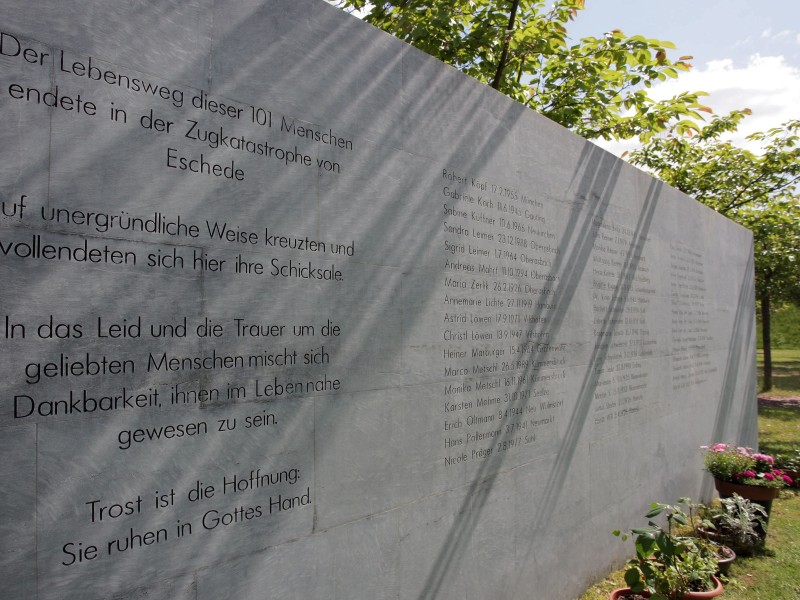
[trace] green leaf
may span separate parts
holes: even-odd
[[[672,520],[681,525],[688,525],[689,523],[687,519],[684,514],[678,513],[674,513],[672,516]]]
[[[576,13],[584,8],[582,0],[560,0],[551,8],[542,0],[520,3],[510,37],[508,3],[495,0],[442,0],[432,3],[415,0],[391,0],[368,5],[362,0],[341,0],[342,8],[364,8],[368,11],[365,20],[487,84],[496,82],[499,90],[587,138],[625,139],[635,136],[652,136],[652,132],[663,129],[682,112],[676,107],[662,124],[653,120],[641,110],[645,104],[633,98],[653,83],[688,68],[669,58],[667,50],[675,47],[671,43],[638,35],[627,37],[619,30],[596,36],[588,36],[568,46],[569,28]],[[502,65],[500,58],[505,51],[508,57]]]
[[[625,572],[624,578],[627,585],[631,590],[636,591],[642,591],[642,585],[639,573],[636,569],[630,569]]]
[[[645,559],[651,556],[656,547],[656,540],[652,537],[641,536],[636,539],[635,546],[637,556],[642,559]]]

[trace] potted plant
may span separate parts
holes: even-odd
[[[715,479],[715,484],[721,483],[739,487],[745,487],[749,493],[763,496],[755,499],[772,499],[777,496],[777,490],[794,483],[791,477],[775,466],[775,461],[772,456],[754,452],[750,448],[734,446],[730,444],[716,444],[700,447],[707,452],[704,458],[705,468]],[[735,491],[744,497],[748,497],[737,490],[731,490],[725,497],[730,496]],[[720,486],[716,485],[719,492]],[[759,490],[754,488],[764,488]]]
[[[727,543],[727,538],[716,534],[717,528],[713,520],[719,512],[723,512],[722,508],[711,508],[703,504],[693,504],[687,500],[686,505],[688,509],[688,520],[694,536],[707,540],[716,553],[718,570],[716,574],[727,575],[731,565],[735,560],[738,554]]]
[[[771,509],[772,500],[778,495],[780,489],[793,483],[792,478],[776,467],[773,456],[754,452],[749,448],[720,443],[701,447],[706,453],[704,457],[705,468],[714,478],[715,486],[721,498],[727,498],[736,493],[743,497],[760,504],[764,507],[766,515],[763,525],[765,535]]]
[[[616,590],[609,596],[613,600],[635,600],[639,598],[650,598],[654,600],[684,600],[715,597],[723,593],[721,581],[714,576],[717,570],[717,552],[707,539],[677,535],[676,527],[689,526],[692,520],[681,507],[690,505],[690,500],[682,498],[676,506],[657,503],[652,504],[649,512],[645,515],[648,520],[648,526],[631,530],[637,556],[629,561],[625,576],[628,588]],[[658,525],[652,519],[662,514],[666,519],[666,529]],[[614,534],[626,540],[628,536],[615,530]]]
[[[715,547],[717,554],[717,574],[727,576],[730,570],[731,565],[736,560],[737,555],[733,549],[727,545],[716,542]]]
[[[705,508],[699,531],[702,536],[730,547],[738,554],[745,556],[752,554],[754,550],[763,544],[764,522],[766,518],[766,511],[762,506],[734,493],[730,498],[724,498],[720,500],[720,507]]]
[[[800,447],[797,447],[791,454],[785,455],[776,455],[775,460],[775,466],[781,470],[782,472],[793,480],[792,487],[800,487]]]

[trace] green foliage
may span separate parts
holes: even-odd
[[[757,526],[760,524],[763,532],[764,523],[767,516],[766,511],[762,506],[740,496],[734,492],[733,497],[720,499],[720,506],[712,508],[706,508],[704,514],[703,527],[713,531],[715,540],[732,548],[739,554],[751,554],[754,548],[762,544],[764,540]]]
[[[773,488],[781,488],[790,483],[780,469],[776,469],[774,458],[766,454],[753,452],[750,448],[738,447],[728,444],[721,443],[702,447],[706,452],[704,459],[705,468],[712,476],[723,481],[748,485]]]
[[[782,305],[773,311],[771,319],[772,331],[771,342],[773,348],[782,349],[800,349],[800,306],[793,303],[787,303]],[[757,348],[763,348],[763,341],[760,330],[761,329],[757,329]],[[760,314],[757,310],[757,316],[760,324]]]
[[[752,231],[754,235],[754,253],[756,276],[757,295],[762,302],[767,293],[772,304],[794,298],[800,291],[800,200],[788,190],[782,193],[777,191],[775,197],[739,207],[732,215],[735,220]],[[800,147],[796,152],[796,163],[792,169],[797,171],[794,180],[800,177]]]
[[[646,90],[655,83],[676,77],[691,68],[689,55],[673,59],[667,53],[675,47],[671,43],[638,35],[628,36],[617,30],[573,43],[568,34],[568,25],[584,7],[584,0],[556,0],[550,4],[544,0],[440,0],[434,3],[415,0],[375,1],[366,15],[365,20],[503,93],[587,138],[622,139],[638,136],[645,139],[677,122],[681,129],[696,128],[693,119],[700,119],[700,111],[711,112],[697,100],[703,93],[684,93],[666,101],[654,101]],[[368,7],[365,0],[330,0],[345,9]]]
[[[783,470],[800,471],[800,446],[796,446],[789,454],[780,454],[775,456],[776,464]]]
[[[733,563],[723,598],[730,600],[769,600],[797,598],[800,593],[800,542],[800,492],[785,491],[774,501],[770,517],[769,544],[765,551],[757,553],[753,558],[740,557]],[[800,447],[800,410],[795,407],[759,407],[759,437],[763,451],[778,452],[780,447]],[[610,591],[615,588],[623,587],[623,571],[617,571],[610,574],[601,582],[589,589],[579,600],[607,600]],[[793,358],[800,359],[800,353]]]
[[[722,116],[716,116],[693,136],[679,124],[670,127],[668,135],[651,139],[644,147],[632,153],[630,161],[651,171],[664,181],[734,220],[745,219],[757,208],[761,210],[777,201],[787,210],[794,210],[795,218],[799,214],[796,200],[793,196],[795,185],[800,178],[800,119],[787,122],[780,127],[751,135],[748,139],[761,142],[762,151],[757,153],[738,147],[723,139],[724,134],[734,132],[744,117],[751,113],[747,108]],[[777,216],[782,211],[774,211]]]
[[[736,482],[744,471],[755,469],[755,460],[746,452],[740,452],[735,447],[731,447],[727,445],[718,445],[725,446],[725,450],[712,450],[707,452],[704,456],[704,462],[706,470],[714,477],[723,481]]]
[[[792,298],[800,293],[800,203],[796,195],[796,184],[800,179],[800,120],[789,121],[778,128],[751,135],[749,139],[762,142],[762,152],[756,153],[737,147],[722,139],[723,134],[735,131],[741,120],[751,112],[747,109],[716,117],[695,136],[682,135],[678,127],[671,127],[669,135],[652,139],[643,147],[631,154],[631,163],[647,168],[661,179],[753,231],[755,248],[755,262],[759,295],[768,288],[771,301]]]
[[[686,526],[693,522],[692,516],[684,511],[680,506],[691,506],[691,501],[683,497],[677,505],[654,503],[645,517],[649,520],[647,527],[631,529],[637,556],[629,562],[624,576],[626,584],[636,593],[649,591],[653,600],[676,600],[682,598],[685,592],[711,590],[715,585],[712,578],[717,569],[717,552],[713,545],[705,539],[675,535],[677,526]],[[666,530],[651,520],[662,515],[666,518]],[[615,535],[621,535],[619,531],[615,531]],[[624,541],[628,535],[622,535]]]
[[[756,278],[756,291],[762,311],[762,346],[771,351],[770,326],[771,305],[800,298],[800,201],[797,196],[796,184],[800,179],[800,119],[787,122],[780,127],[751,135],[749,139],[761,143],[761,152],[757,153],[737,147],[722,138],[724,134],[735,131],[741,121],[750,111],[746,109],[723,116],[716,116],[695,135],[681,130],[680,124],[671,127],[667,135],[653,138],[631,156],[631,163],[647,168],[663,180],[751,230],[754,236],[754,254]],[[764,390],[772,387],[772,362],[768,359],[763,382]]]

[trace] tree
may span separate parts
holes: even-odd
[[[630,161],[653,172],[661,179],[721,213],[735,219],[742,207],[764,204],[794,193],[794,187],[800,179],[800,150],[797,146],[800,132],[800,120],[790,121],[777,128],[751,135],[749,139],[763,143],[761,152],[755,153],[736,146],[722,139],[724,134],[735,131],[742,119],[751,113],[747,108],[722,116],[714,116],[710,123],[698,130],[697,125],[681,121],[670,127],[666,136],[652,138],[640,149],[631,154]]]
[[[756,278],[756,295],[760,305],[763,346],[764,352],[764,373],[763,386],[764,391],[771,390],[773,383],[772,374],[771,337],[771,311],[785,301],[794,301],[800,293],[800,203],[798,199],[770,202],[764,207],[744,209],[739,215],[738,220],[753,231]]]
[[[441,0],[434,2],[415,0],[397,0],[371,3],[366,0],[329,0],[346,9],[367,10],[365,20],[503,93],[587,138],[621,139],[639,136],[645,140],[681,118],[700,118],[698,111],[711,112],[697,101],[703,93],[684,93],[666,101],[654,101],[646,91],[654,83],[675,77],[691,68],[688,55],[672,61],[667,54],[674,44],[637,35],[627,36],[618,30],[570,44],[567,26],[584,6],[584,0],[556,0],[549,10],[544,0]]]
[[[800,120],[790,121],[776,128],[749,136],[750,140],[761,142],[762,152],[756,153],[737,147],[721,138],[725,133],[735,131],[741,120],[751,112],[746,109],[723,116],[716,116],[695,135],[682,135],[689,130],[681,123],[675,124],[666,136],[653,138],[640,149],[631,154],[631,163],[647,168],[663,180],[753,231],[757,297],[760,304],[764,353],[764,391],[772,388],[771,329],[770,310],[781,301],[793,301],[800,297],[800,206],[796,186],[800,178]]]

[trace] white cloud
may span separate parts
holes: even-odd
[[[791,39],[794,35],[794,39],[800,42],[800,34],[796,34],[794,31],[786,29],[773,33],[771,27],[761,31],[760,38],[767,40],[770,42],[782,42],[785,40],[791,42]]]
[[[776,126],[792,118],[797,118],[800,104],[800,70],[788,64],[783,56],[767,56],[753,55],[745,67],[736,67],[731,60],[714,61],[707,64],[705,69],[697,69],[653,88],[652,96],[659,99],[667,98],[684,90],[702,90],[711,94],[704,100],[716,113],[723,114],[735,109],[750,108],[753,113],[742,122],[737,140],[742,142],[746,135]]]
[[[783,56],[765,56],[755,55],[750,57],[747,66],[739,67],[730,59],[708,62],[704,68],[696,69],[652,88],[651,95],[654,99],[665,99],[685,91],[704,91],[710,94],[700,100],[711,107],[716,114],[726,114],[731,110],[749,108],[753,113],[740,123],[739,131],[730,138],[739,145],[755,150],[758,145],[746,140],[746,136],[757,131],[764,131],[799,116],[800,96],[800,70],[790,65]],[[617,154],[638,147],[636,142],[614,143],[605,143],[599,145]]]

